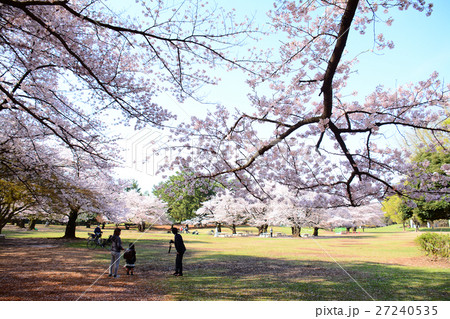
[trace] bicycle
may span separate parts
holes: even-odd
[[[98,247],[104,248],[106,249],[110,249],[112,244],[112,239],[111,241],[112,236],[108,236],[110,237],[107,239],[103,239],[96,236],[95,234],[89,233],[89,236],[87,240],[87,248],[92,250],[97,248]]]

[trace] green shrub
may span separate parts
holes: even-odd
[[[420,245],[421,249],[425,251],[426,255],[430,255],[438,257],[442,257],[449,258],[450,237],[449,235],[433,233],[426,233],[416,238],[416,242]]]

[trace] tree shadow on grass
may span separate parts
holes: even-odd
[[[185,277],[171,279],[170,284],[175,299],[180,300],[305,300],[312,301],[335,300],[358,300],[362,301],[379,300],[449,300],[449,272],[444,270],[439,271],[368,262],[348,262],[339,264],[323,261],[293,261],[259,257],[239,256],[209,255],[207,259],[193,259],[186,262],[185,271]]]
[[[294,261],[280,258],[260,257],[244,255],[229,255],[221,253],[206,252],[195,249],[188,249],[184,259],[184,277],[174,277],[170,275],[174,271],[175,249],[168,255],[168,240],[152,240],[142,240],[137,246],[138,256],[138,270],[144,274],[153,274],[153,278],[159,276],[157,281],[150,283],[159,285],[172,298],[178,300],[343,300],[449,300],[449,269],[409,267],[400,265],[369,262],[336,262],[310,260]]]

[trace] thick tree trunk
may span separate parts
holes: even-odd
[[[66,226],[64,238],[71,239],[75,239],[76,237],[76,221],[78,216],[79,208],[77,208],[73,209],[71,208],[69,216],[69,220]]]
[[[7,207],[0,206],[0,235],[2,230],[8,223],[14,224],[15,222],[15,220],[13,218],[15,214],[13,211],[12,211]]]
[[[319,227],[318,229],[318,227],[314,227],[313,230],[313,236],[318,236]]]
[[[301,227],[297,226],[292,226],[291,228],[292,232],[292,236],[297,237],[301,237]]]
[[[2,229],[5,227],[8,222],[8,220],[4,219],[0,219],[0,234],[2,233]]]
[[[138,226],[138,231],[140,232],[144,232],[146,227],[145,222],[143,221],[139,223]]]
[[[258,228],[258,235],[260,235],[262,233],[267,233],[268,226],[269,225],[265,224],[261,226],[256,227]]]
[[[236,234],[237,233],[236,230],[236,225],[232,224],[234,225],[232,225],[228,227],[232,230],[232,234]]]
[[[23,219],[17,221],[17,226],[20,228],[25,228],[25,220]]]
[[[219,223],[217,223],[216,226],[218,232],[220,233],[221,231],[221,224]]]
[[[29,225],[28,226],[28,230],[34,230],[36,225],[37,220],[35,219],[30,219]]]

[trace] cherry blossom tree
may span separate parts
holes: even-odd
[[[21,183],[14,183],[1,179],[0,180],[0,233],[6,224],[21,213],[25,211],[34,205],[35,205],[35,200],[30,196],[28,191],[24,187]]]
[[[124,189],[123,183],[114,179],[110,170],[112,168],[107,161],[100,163],[99,161],[93,162],[93,158],[89,156],[78,156],[75,161],[68,157],[61,156],[59,165],[53,168],[51,177],[46,179],[41,179],[41,183],[45,191],[37,195],[39,196],[41,204],[46,211],[67,217],[67,223],[64,238],[75,238],[76,224],[77,219],[82,212],[96,215],[100,215],[105,219],[116,222],[122,219],[126,212],[124,202],[119,198]]]
[[[126,220],[139,225],[138,228],[140,231],[144,231],[146,227],[146,223],[152,224],[168,224],[170,221],[167,214],[167,205],[154,196],[141,194],[135,190],[130,190],[122,193],[123,201],[125,202],[126,210],[125,216]]]
[[[332,212],[328,212],[329,218],[322,223],[322,227],[327,228],[344,227],[348,229],[353,228],[369,226],[374,227],[384,226],[385,224],[383,220],[384,214],[382,210],[382,204],[375,202],[365,205],[357,207],[342,207]]]
[[[55,212],[68,218],[66,237],[75,237],[75,221],[80,212],[101,212],[110,220],[119,220],[125,211],[123,203],[117,203],[121,189],[111,179],[108,165],[118,162],[115,146],[105,134],[104,118],[112,119],[115,124],[134,124],[138,128],[148,124],[159,126],[173,116],[158,104],[158,95],[170,93],[180,101],[193,96],[200,85],[217,83],[219,79],[206,72],[209,67],[223,63],[229,68],[244,67],[244,59],[228,58],[227,50],[252,33],[248,31],[248,22],[235,23],[233,14],[204,4],[186,1],[175,3],[141,1],[134,5],[133,17],[122,16],[111,2],[94,0],[27,1],[0,1],[0,48],[1,52],[0,75],[0,112],[3,122],[14,130],[3,130],[0,142],[2,146],[2,163],[11,175],[24,182],[22,166],[33,167],[33,174],[46,191],[38,196],[48,212]],[[59,158],[48,153],[46,147],[52,148],[61,143],[69,150],[72,157]],[[11,165],[8,155],[14,156],[18,165]],[[24,142],[26,147],[10,147]],[[37,174],[36,168],[43,168],[41,176]]]
[[[194,94],[197,88],[205,83],[215,83],[219,80],[206,71],[211,66],[223,62],[231,68],[244,64],[244,60],[227,58],[227,50],[247,36],[248,22],[236,23],[232,13],[228,14],[221,9],[194,2],[166,3],[162,1],[139,1],[127,9],[135,16],[125,18],[111,2],[95,0],[26,1],[6,0],[0,2],[0,50],[1,54],[0,75],[0,114],[12,114],[26,128],[32,125],[40,128],[42,134],[53,136],[73,150],[82,151],[99,156],[106,156],[92,142],[101,139],[104,127],[100,118],[106,115],[121,122],[132,121],[138,128],[147,124],[160,125],[172,116],[158,104],[156,97],[163,92],[170,92],[181,101]]]
[[[124,213],[123,204],[109,205],[119,198],[117,187],[105,170],[105,161],[109,161],[109,165],[120,163],[117,148],[104,123],[134,125],[137,129],[147,125],[160,126],[173,116],[161,106],[158,96],[171,93],[179,102],[195,95],[197,89],[204,84],[215,84],[220,80],[206,71],[212,66],[223,64],[229,68],[244,67],[246,61],[234,55],[230,59],[227,50],[251,35],[247,21],[240,23],[234,21],[234,15],[218,8],[193,1],[172,2],[156,1],[139,1],[128,8],[132,18],[121,14],[117,3],[97,0],[26,1],[16,0],[0,1],[0,114],[3,129],[0,138],[2,168],[20,182],[28,181],[25,175],[32,175],[47,187],[47,194],[40,197],[48,213],[57,212],[68,217],[67,237],[75,237],[75,221],[80,212],[106,212],[106,219],[115,220]],[[49,155],[46,146],[51,148],[62,145],[69,150],[72,158],[66,157],[67,162],[58,162],[58,156]],[[82,157],[87,168],[77,169],[74,165]],[[92,164],[98,166],[95,174]]]
[[[287,225],[291,226],[293,236],[301,236],[301,227],[309,227],[314,228],[313,235],[318,237],[318,231],[331,216],[329,214],[335,211],[334,203],[329,195],[309,191],[293,192],[285,185],[278,185],[273,193],[273,197],[269,202],[268,206],[270,218],[273,224],[283,225]],[[316,203],[320,203],[319,207]]]
[[[293,193],[287,186],[271,184],[270,189],[273,198],[264,202],[239,197],[234,193],[228,190],[222,192],[202,204],[201,208],[196,213],[196,217],[189,222],[207,224],[215,223],[222,224],[232,229],[234,234],[237,225],[250,225],[258,227],[259,233],[266,232],[269,225],[291,226],[293,236],[301,236],[301,227],[308,227],[313,228],[313,236],[317,236],[320,228],[346,227],[350,228],[364,226],[379,226],[383,225],[384,214],[379,203],[375,202],[356,207],[349,206],[343,207],[334,207],[330,195],[305,191]],[[315,206],[317,202],[322,202],[321,206]],[[264,191],[269,192],[269,188]]]
[[[269,219],[273,225],[281,225],[290,226],[292,231],[292,236],[301,236],[301,229],[303,222],[300,216],[300,212],[301,208],[295,204],[296,202],[292,195],[287,189],[286,187],[281,186],[278,190],[276,195],[272,198],[267,206],[268,213]],[[284,190],[280,192],[280,188]]]
[[[213,198],[203,203],[201,208],[196,212],[197,217],[197,221],[200,221],[205,224],[215,223],[223,225],[231,229],[233,234],[236,234],[236,226],[243,225],[248,221],[249,217],[246,211],[247,203],[243,198],[238,197],[229,190],[225,190],[215,195]]]
[[[0,131],[0,182],[2,185],[1,198],[1,205],[0,228],[13,219],[20,218],[25,214],[29,215],[30,211],[40,204],[37,194],[44,192],[46,188],[42,186],[41,181],[51,175],[54,160],[58,158],[58,154],[52,151],[52,149],[43,145],[43,138],[34,136],[35,130],[23,130],[21,126],[8,115],[0,118],[0,126],[3,128]],[[27,137],[33,136],[33,141]],[[40,157],[35,155],[40,153]]]
[[[201,207],[197,209],[197,210],[194,217],[186,221],[187,224],[200,225],[206,225],[211,222],[212,222],[213,218],[213,210],[215,206],[216,202],[214,197],[202,203]],[[220,228],[220,224],[216,223],[217,227]],[[218,230],[220,232],[221,230],[222,229]]]
[[[80,213],[101,214],[111,219],[115,219],[122,214],[121,205],[117,201],[119,190],[124,189],[112,176],[113,163],[99,157],[92,156],[88,153],[81,153],[73,152],[41,134],[39,128],[35,126],[23,127],[13,114],[6,114],[0,118],[0,122],[4,130],[0,131],[0,180],[8,185],[6,191],[13,191],[20,189],[20,193],[32,200],[33,206],[28,208],[25,213],[29,216],[37,213],[49,216],[53,219],[64,219],[67,224],[65,236],[69,238],[75,237],[75,223]],[[110,150],[107,146],[91,141],[92,146],[106,154]]]
[[[248,217],[247,223],[252,226],[258,227],[258,234],[267,233],[268,228],[271,223],[271,219],[270,212],[268,204],[257,200],[257,201],[246,198],[247,203],[245,209],[247,213]]]
[[[275,34],[284,40],[279,48],[279,60],[254,72],[258,76],[249,76],[248,84],[254,93],[248,97],[253,110],[233,111],[221,106],[203,118],[193,118],[190,124],[181,125],[176,132],[182,145],[188,144],[189,155],[178,157],[173,164],[196,173],[197,177],[211,178],[226,184],[233,180],[232,187],[241,189],[262,200],[273,197],[265,189],[265,181],[273,181],[300,192],[306,190],[330,195],[325,205],[358,206],[369,203],[373,198],[381,199],[388,193],[407,194],[417,196],[425,192],[433,196],[433,190],[423,188],[415,192],[404,181],[414,173],[413,164],[406,161],[410,152],[396,147],[384,138],[398,132],[402,134],[412,129],[421,129],[434,133],[449,134],[449,125],[438,125],[445,117],[445,110],[449,104],[449,85],[445,86],[436,72],[422,81],[398,86],[395,90],[379,86],[362,101],[348,92],[347,82],[356,70],[357,58],[346,51],[349,34],[356,32],[362,37],[374,37],[370,28],[379,23],[393,24],[389,12],[397,8],[404,11],[410,7],[431,14],[432,5],[420,0],[396,0],[382,1],[338,0],[328,1],[318,0],[304,2],[279,1],[269,14]],[[392,49],[395,45],[381,34],[373,38],[376,50]],[[313,207],[323,204],[319,195]],[[190,143],[186,142],[192,136],[197,138]],[[186,158],[197,158],[193,162]]]

